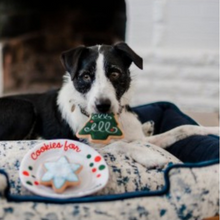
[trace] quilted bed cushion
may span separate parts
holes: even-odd
[[[215,136],[194,136],[178,142],[172,145],[168,150],[169,152],[159,148],[152,148],[152,150],[167,158],[169,162],[164,167],[160,168],[147,169],[142,165],[137,163],[132,159],[122,154],[115,155],[110,152],[105,153],[104,157],[110,169],[110,178],[106,187],[97,194],[104,195],[115,194],[138,191],[153,191],[162,189],[164,186],[164,173],[165,169],[174,163],[191,162],[205,161],[218,158],[219,157],[218,138]],[[160,102],[134,108],[134,110],[138,115],[141,121],[144,122],[151,120],[155,121],[155,133],[157,134],[163,132],[180,125],[187,124],[197,124],[192,119],[185,115],[173,104],[166,102]],[[31,193],[24,189],[21,185],[18,175],[18,170],[23,157],[38,141],[20,141],[16,142],[0,142],[0,169],[4,169],[8,173],[10,184],[10,193],[20,195],[30,195]],[[146,145],[140,142],[135,144]]]
[[[104,157],[109,166],[110,174],[110,178],[106,187],[95,195],[79,198],[74,198],[61,200],[33,195],[22,186],[18,177],[18,172],[21,160],[24,156],[38,141],[24,141],[0,142],[0,219],[82,219],[110,219],[143,219],[148,220],[155,219],[203,219],[207,217],[218,215],[219,211],[219,146],[219,140],[217,136],[193,136],[185,139],[174,144],[166,151],[159,148],[152,149],[167,158],[169,162],[166,166],[161,168],[147,169],[130,158],[126,157],[122,154],[105,153]],[[185,115],[173,104],[166,102],[160,102],[133,108],[143,123],[152,119],[155,123],[155,131],[157,134],[183,124],[197,124],[192,119]],[[8,187],[4,189],[5,177],[7,177],[7,181]],[[135,144],[146,144],[141,142]],[[4,193],[6,197],[1,197]],[[183,163],[181,161],[190,163]]]

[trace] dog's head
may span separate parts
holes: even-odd
[[[111,46],[107,45],[87,47],[81,46],[62,53],[62,62],[68,74],[68,78],[67,83],[71,83],[75,92],[71,93],[76,97],[72,97],[78,105],[79,104],[88,114],[95,113],[118,113],[123,105],[127,105],[129,100],[127,100],[126,95],[130,87],[131,79],[129,68],[132,62],[142,70],[142,58],[137,55],[126,43],[122,42]]]

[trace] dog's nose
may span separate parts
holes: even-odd
[[[95,103],[96,108],[98,111],[98,112],[102,113],[106,113],[110,110],[111,104],[111,103],[109,99],[99,99],[101,100],[97,100]]]

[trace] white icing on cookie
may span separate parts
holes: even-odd
[[[79,180],[78,175],[77,177],[76,173],[80,168],[81,170],[81,166],[80,164],[70,163],[69,162],[65,156],[64,156],[59,159],[59,160],[54,162],[50,162],[44,163],[44,167],[47,169],[46,173],[42,176],[41,181],[44,182],[52,181],[55,188],[58,189],[62,188],[66,181],[73,182],[78,182]]]

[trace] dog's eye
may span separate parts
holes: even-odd
[[[88,83],[91,82],[91,78],[89,74],[86,74],[82,76],[83,81]]]
[[[109,77],[111,81],[114,81],[118,79],[120,75],[118,72],[114,72],[110,73]]]

